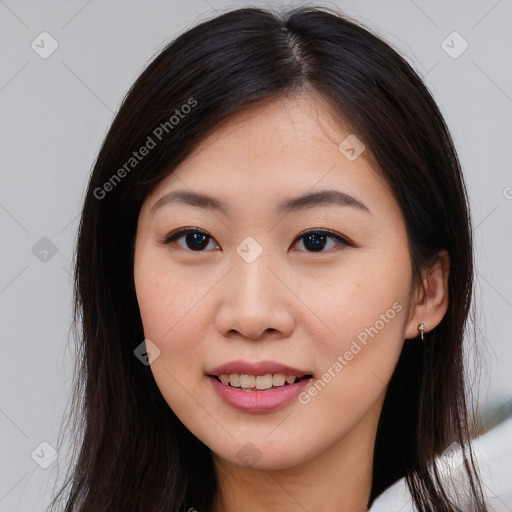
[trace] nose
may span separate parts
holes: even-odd
[[[295,324],[293,312],[293,294],[287,287],[277,266],[273,264],[262,254],[257,260],[249,263],[236,256],[232,270],[228,273],[220,287],[220,302],[217,310],[216,323],[217,330],[225,337],[232,338],[245,338],[253,340],[274,339],[289,337],[293,331]]]

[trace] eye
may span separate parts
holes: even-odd
[[[336,242],[327,248],[329,249],[336,245],[349,246],[353,247],[354,245],[345,238],[338,234],[324,229],[314,229],[306,232],[297,237],[297,241],[302,241],[302,245],[306,248],[308,252],[327,252],[322,250],[329,245],[328,240],[334,241]]]
[[[301,234],[296,240],[294,244],[301,241],[307,252],[327,252],[323,250],[326,246],[328,250],[338,245],[354,247],[355,245],[342,236],[329,230],[321,229],[313,229]],[[165,246],[175,242],[181,247],[196,252],[202,252],[215,240],[208,233],[197,228],[182,228],[166,237],[162,242]],[[179,239],[183,239],[183,243],[178,243]],[[329,248],[329,240],[331,240],[331,245]],[[216,245],[217,249],[220,246]]]
[[[200,252],[207,248],[210,240],[215,240],[207,233],[196,228],[183,228],[167,236],[162,242],[166,245],[184,238],[184,246],[178,243],[182,248],[191,250],[196,252]]]

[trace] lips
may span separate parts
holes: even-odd
[[[267,411],[278,408],[284,405],[300,392],[312,378],[312,372],[307,369],[301,369],[275,362],[267,361],[256,363],[249,363],[241,360],[228,363],[215,368],[206,374],[220,397],[235,408],[248,412]]]
[[[294,367],[271,361],[264,361],[257,363],[251,363],[240,360],[235,360],[215,368],[207,372],[207,375],[219,377],[222,375],[229,375],[233,374],[238,375],[262,376],[270,374],[283,374],[286,376],[294,376],[299,379],[305,376],[311,376],[313,371],[306,369],[299,369]]]

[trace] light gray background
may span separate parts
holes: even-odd
[[[71,391],[72,353],[68,343],[72,298],[70,271],[78,218],[88,177],[101,142],[125,93],[144,66],[172,37],[214,13],[259,2],[209,0],[124,2],[99,0],[48,2],[0,0],[0,43],[2,63],[0,70],[1,140],[0,217],[2,260],[0,267],[0,304],[2,335],[0,418],[0,511],[43,511],[49,500],[58,469],[65,469],[66,449],[60,450],[58,462],[43,470],[30,455],[44,440],[56,448],[60,423]],[[326,2],[318,4],[342,7],[347,14],[363,22],[400,50],[427,81],[452,131],[466,176],[471,200],[477,256],[479,320],[487,348],[475,361],[484,368],[479,400],[482,407],[508,408],[512,402],[512,342],[512,278],[509,265],[512,260],[512,174],[510,169],[512,146],[512,2],[508,0],[455,1],[393,0]],[[44,60],[30,45],[45,30],[58,42],[58,49]],[[470,44],[458,58],[452,58],[441,44],[455,30]],[[33,247],[44,236],[58,248],[55,255],[34,254]],[[460,50],[462,41],[449,39],[444,43]],[[278,2],[265,2],[258,5],[279,6]]]

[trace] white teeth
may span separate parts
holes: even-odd
[[[284,374],[274,374],[272,377],[272,382],[273,386],[283,386],[285,383],[286,379]]]
[[[298,379],[295,375],[287,375],[280,373],[268,374],[258,376],[242,374],[223,374],[218,376],[220,380],[223,384],[238,388],[265,390],[274,387],[281,387],[285,385],[285,383],[292,384]]]
[[[240,375],[236,374],[232,374],[230,375],[229,376],[229,383],[234,387],[240,387]]]
[[[254,388],[256,383],[256,377],[252,375],[242,375],[244,374],[240,375],[240,386],[243,388]]]
[[[256,388],[262,390],[271,388],[273,383],[273,379],[272,374],[266,374],[268,375],[261,376],[257,376],[256,379]]]

